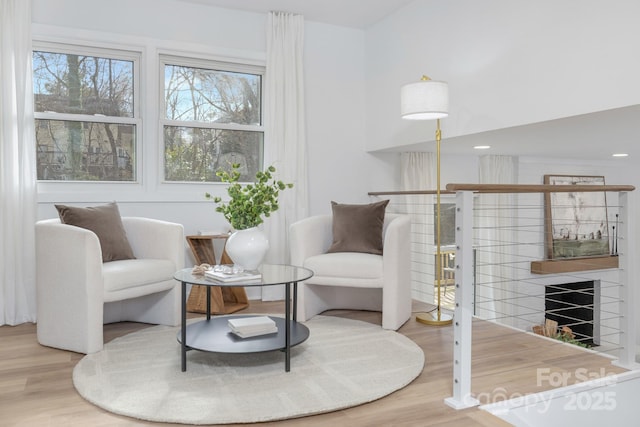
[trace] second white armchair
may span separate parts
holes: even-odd
[[[332,244],[332,215],[322,215],[307,218],[290,225],[290,247],[292,264],[309,268],[314,272],[314,277],[298,285],[298,320],[305,321],[318,314],[330,309],[349,309],[382,311],[382,328],[393,330],[400,328],[411,316],[410,253],[410,221],[409,216],[389,213],[384,216],[383,237],[383,255],[358,252],[337,252],[327,253]]]

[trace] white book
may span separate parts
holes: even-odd
[[[264,335],[275,333],[279,332],[278,331],[277,327],[273,327],[266,330],[256,332],[252,332],[246,333],[248,332],[233,331],[232,329],[232,333],[233,333],[241,338],[247,338]]]
[[[264,330],[268,330],[273,328],[273,325],[256,325],[254,326],[249,326],[239,327],[229,326],[233,331],[246,332],[256,332]]]
[[[238,330],[246,330],[247,328],[260,329],[271,328],[277,326],[274,320],[267,316],[249,316],[251,317],[230,318],[228,322],[229,327]]]
[[[213,280],[226,283],[233,282],[251,282],[260,281],[262,277],[261,273],[253,271],[245,271],[237,273],[226,273],[221,271],[207,270],[205,272],[205,277]]]
[[[228,320],[228,325],[232,332],[233,333],[242,338],[246,338],[268,334],[277,333],[278,331],[275,321],[267,316],[253,316],[249,317],[233,318]]]
[[[267,333],[272,333],[276,331],[277,331],[277,327],[266,327],[268,328],[246,329],[241,329],[239,330],[231,327],[231,331],[236,334],[244,336],[252,336],[259,335]]]

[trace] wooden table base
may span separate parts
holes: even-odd
[[[248,307],[249,303],[244,287],[211,287],[211,314],[229,314],[239,311]],[[212,265],[217,264],[214,247],[213,243],[214,239],[224,239],[226,242],[227,235],[197,235],[186,237],[195,259],[198,265],[205,263]],[[187,300],[187,311],[201,313],[206,313],[206,287],[193,285]],[[224,249],[220,260],[220,264],[233,264],[232,260],[227,255]]]

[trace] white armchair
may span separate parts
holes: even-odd
[[[312,278],[298,285],[298,321],[305,321],[322,312],[331,309],[350,309],[382,311],[382,328],[393,330],[400,328],[411,316],[410,249],[410,218],[405,215],[386,213],[383,228],[383,255],[354,252],[326,253],[332,243],[332,214],[310,217],[292,224],[290,228],[290,239],[291,261],[293,265],[303,266],[315,272]]]
[[[173,274],[184,266],[184,236],[183,225],[140,217],[123,217],[122,221],[130,244],[136,259],[119,260],[103,263],[99,239],[91,230],[64,224],[58,219],[40,220],[36,225],[37,311],[37,337],[40,344],[82,353],[92,353],[103,349],[103,324],[120,321],[131,321],[174,326],[180,324],[181,298],[179,284],[173,278]]]

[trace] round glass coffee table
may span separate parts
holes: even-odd
[[[261,273],[261,278],[247,281],[220,282],[201,275],[193,275],[191,267],[177,271],[174,275],[174,279],[182,283],[181,329],[177,338],[181,345],[181,370],[186,372],[186,352],[193,349],[202,351],[226,353],[246,353],[283,350],[285,354],[285,371],[290,372],[290,348],[303,342],[309,337],[309,331],[306,326],[297,322],[297,283],[313,277],[313,272],[306,268],[288,265],[264,264],[257,270]],[[278,332],[249,338],[241,338],[232,332],[228,325],[228,320],[246,317],[255,317],[260,315],[239,315],[211,317],[210,296],[212,286],[227,287],[259,287],[285,285],[285,317],[269,316],[276,324]],[[207,290],[207,302],[206,319],[187,325],[187,285],[198,285],[205,286]],[[293,300],[291,296],[291,288],[293,288]]]

